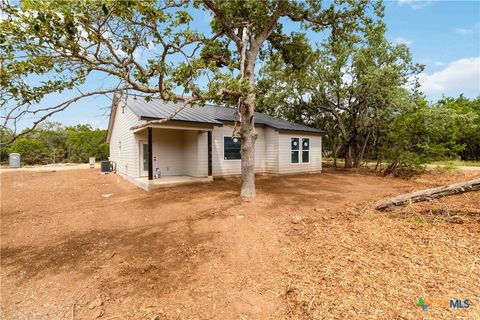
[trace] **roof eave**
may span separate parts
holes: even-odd
[[[304,129],[276,129],[281,133],[292,133],[297,132],[305,134],[317,135],[321,135],[326,133],[326,132],[320,129],[319,129],[316,131]]]
[[[111,135],[113,129],[114,123],[115,118],[118,106],[118,104],[120,100],[120,96],[116,93],[115,92],[112,100],[111,111],[109,117],[108,127],[107,134],[107,143],[110,143]]]
[[[219,122],[198,121],[185,120],[179,119],[178,119],[168,119],[168,121],[175,122],[187,123],[198,124],[205,124],[217,126],[223,126],[223,123]],[[150,117],[142,116],[141,115],[140,120],[151,121],[161,120],[165,120],[165,118]]]

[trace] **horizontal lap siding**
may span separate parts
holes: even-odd
[[[265,135],[265,172],[268,173],[274,174],[278,173],[278,162],[279,164],[278,157],[279,156],[278,149],[279,132],[272,128],[267,127],[264,129]]]
[[[198,153],[197,156],[197,172],[196,176],[202,177],[203,176],[208,176],[208,134],[206,131],[202,131],[198,133],[197,148]]]
[[[191,176],[196,176],[198,171],[197,165],[198,163],[198,131],[183,131],[184,137],[184,158],[183,156],[185,174]]]
[[[315,135],[298,134],[292,133],[279,133],[279,144],[278,148],[279,154],[279,174],[297,173],[317,171],[321,171],[322,167],[322,143],[321,136]],[[291,152],[290,145],[292,137],[305,138],[310,138],[310,163],[305,163],[291,164]],[[300,152],[300,162],[301,160],[301,150]]]
[[[139,119],[128,107],[122,108],[122,103],[117,109],[110,138],[110,155],[109,159],[115,162],[117,172],[130,177],[138,177],[138,143],[136,140],[135,136],[130,129],[133,126],[139,123]],[[121,150],[119,146],[121,143]]]
[[[196,177],[204,177],[208,176],[208,137],[206,131],[184,131],[184,164],[185,174]]]
[[[154,161],[154,172],[158,167],[162,176],[182,175],[185,174],[184,157],[184,136],[183,131],[179,130],[159,129],[153,129],[153,154],[156,155],[156,161]]]
[[[233,132],[233,126],[227,125],[220,127],[214,127],[212,135],[212,170],[214,176],[224,176],[241,174],[241,160],[224,160],[224,137],[227,136],[231,137]],[[258,135],[255,145],[255,172],[262,173],[265,171],[265,137],[264,128],[256,128]]]

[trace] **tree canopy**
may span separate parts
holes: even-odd
[[[76,163],[84,163],[88,162],[90,157],[94,157],[98,160],[104,160],[108,159],[109,148],[106,140],[107,134],[106,130],[96,129],[92,129],[90,125],[63,126],[59,123],[45,122],[33,130],[15,140],[15,141],[2,149],[2,161],[7,159],[9,153],[20,153],[21,157],[22,163],[27,165],[57,163],[65,162]],[[12,132],[5,131],[2,135],[2,139],[9,139]]]
[[[240,137],[242,145],[242,196],[250,197],[255,195],[254,174],[254,148],[256,136],[254,125],[254,112],[256,103],[257,63],[265,58],[269,52],[280,52],[291,60],[301,61],[311,45],[306,40],[306,30],[317,32],[340,29],[343,37],[357,29],[358,21],[368,21],[383,11],[382,3],[366,0],[357,1],[337,0],[326,4],[320,1],[234,0],[230,1],[214,0],[117,1],[113,0],[92,1],[34,0],[23,0],[17,5],[4,5],[5,18],[0,23],[3,32],[0,38],[0,55],[2,64],[0,105],[9,106],[5,120],[15,128],[17,120],[28,114],[37,115],[33,128],[53,114],[63,110],[84,97],[115,92],[138,93],[171,101],[182,101],[187,108],[191,104],[212,101],[237,107],[237,124],[233,133]],[[80,88],[94,72],[104,74],[117,83],[110,87],[101,87],[85,92]],[[77,95],[56,105],[42,106],[42,99],[52,93],[69,89],[79,90]],[[211,16],[210,28],[195,29],[192,24],[194,10],[203,10]],[[299,25],[299,33],[289,33],[283,21],[290,21]]]

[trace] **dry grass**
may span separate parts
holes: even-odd
[[[480,319],[480,193],[476,192],[441,199],[437,201],[420,203],[395,209],[388,213],[380,213],[373,210],[374,203],[368,203],[339,212],[334,218],[311,217],[299,224],[299,240],[290,248],[282,252],[290,267],[284,274],[284,284],[288,319],[465,319]],[[415,305],[419,297],[429,300],[470,299],[474,305],[468,309],[452,309],[442,306],[438,300],[425,312]],[[449,175],[434,173],[411,181],[428,187],[464,178],[458,173]]]

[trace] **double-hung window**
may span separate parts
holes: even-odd
[[[292,137],[291,140],[291,163],[295,164],[296,163],[300,163],[300,158],[302,163],[309,163],[310,156],[310,139],[308,138],[304,138]]]
[[[302,163],[309,163],[309,160],[310,142],[309,138],[302,138]]]
[[[241,159],[241,143],[239,138],[237,137],[224,137],[224,160],[237,160]]]
[[[299,163],[299,153],[300,147],[299,142],[299,138],[291,138],[291,163]]]

